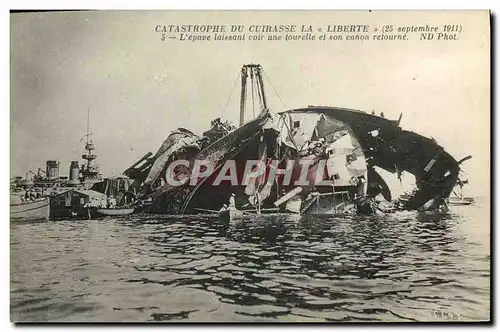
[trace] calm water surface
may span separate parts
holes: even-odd
[[[488,201],[484,200],[474,206],[456,207],[449,213],[428,214],[412,212],[403,212],[381,217],[301,218],[283,215],[263,218],[249,218],[232,225],[221,225],[214,217],[176,217],[136,216],[127,218],[39,223],[20,223],[11,225],[11,319],[15,321],[200,321],[397,321],[488,320],[490,316],[490,221]]]

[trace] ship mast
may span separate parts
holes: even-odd
[[[86,153],[82,155],[82,159],[86,160],[86,168],[82,172],[84,182],[87,179],[97,179],[99,173],[98,169],[96,165],[94,165],[94,161],[98,156],[92,152],[95,150],[95,146],[92,141],[91,136],[92,134],[90,126],[90,109],[88,109],[87,121],[86,143],[85,147]]]
[[[89,139],[91,134],[90,133],[90,109],[88,109],[87,116],[88,114],[87,119],[87,133],[86,135],[87,139],[87,143],[86,141],[87,145],[89,143]]]

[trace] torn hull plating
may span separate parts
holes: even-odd
[[[189,184],[178,186],[167,183],[155,186],[151,195],[152,203],[145,209],[148,212],[174,214],[193,213],[199,208],[218,210],[228,199],[229,195],[233,192],[240,196],[244,196],[244,187],[228,185],[226,181],[217,186],[212,186],[214,179],[218,174],[224,164],[228,160],[234,160],[240,170],[248,159],[259,159],[259,143],[261,136],[266,134],[266,123],[271,120],[270,114],[266,109],[255,119],[217,139],[199,151],[187,151],[183,149],[182,157],[189,161],[189,167],[184,170],[183,177],[189,179],[192,175],[193,166],[196,160],[204,160],[209,161],[213,168],[212,175],[197,181],[195,185]],[[169,163],[165,163],[162,173],[164,174]],[[272,137],[271,141],[275,141],[276,137]]]
[[[143,187],[149,188],[151,202],[148,206],[148,212],[172,214],[194,213],[198,210],[209,210],[218,211],[223,204],[227,203],[231,193],[235,194],[237,208],[256,208],[255,193],[259,194],[259,208],[269,208],[284,195],[298,188],[294,181],[299,177],[300,170],[296,169],[298,159],[314,159],[316,167],[318,160],[326,160],[326,178],[333,180],[333,186],[304,185],[293,199],[303,201],[295,208],[301,213],[313,213],[317,211],[335,213],[342,207],[343,211],[352,211],[353,202],[357,204],[358,213],[375,211],[373,200],[380,193],[386,203],[392,200],[390,188],[373,167],[379,167],[393,174],[400,174],[404,171],[414,174],[416,181],[416,190],[395,202],[400,209],[411,210],[430,210],[439,208],[449,196],[458,178],[459,163],[434,141],[418,134],[400,129],[398,122],[351,109],[328,107],[310,107],[282,112],[276,117],[265,109],[257,118],[230,132],[199,149],[193,149],[199,137],[189,134],[185,141],[177,141],[164,148],[163,154],[158,152]],[[284,183],[283,178],[277,177],[271,187],[261,183],[241,184],[241,172],[248,160],[261,160],[268,164],[269,159],[278,159],[279,163],[293,160],[294,169],[291,183]],[[189,180],[193,175],[194,160],[209,160],[213,167],[211,175],[195,183],[178,186],[155,182],[174,158],[186,158],[190,165],[184,168],[184,178]],[[233,160],[238,170],[237,186],[227,181],[214,185],[215,180],[227,160]],[[173,159],[164,155],[170,146],[175,146],[176,154]],[[291,202],[283,202],[282,208],[289,206]]]
[[[321,114],[345,123],[351,128],[361,145],[366,158],[369,170],[376,166],[392,173],[401,173],[406,171],[414,175],[416,180],[417,190],[400,201],[401,207],[408,210],[425,209],[434,209],[439,207],[450,194],[457,181],[459,173],[459,165],[457,161],[433,140],[412,132],[400,129],[398,121],[387,120],[382,117],[350,109],[330,107],[309,107],[283,112],[294,114],[298,113]],[[371,183],[370,176],[367,183]],[[375,130],[377,135],[372,134]]]

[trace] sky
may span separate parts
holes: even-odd
[[[220,116],[236,123],[239,115],[239,85],[225,106],[243,64],[260,63],[266,74],[264,81],[270,110],[275,112],[312,105],[336,106],[384,113],[387,118],[397,119],[402,112],[401,128],[435,138],[457,160],[470,154],[474,157],[462,165],[471,183],[469,190],[474,195],[488,196],[490,183],[490,53],[489,17],[487,12],[337,12],[331,11],[243,12],[94,11],[75,12],[11,14],[10,69],[10,159],[11,175],[23,175],[29,170],[45,169],[45,160],[60,160],[62,175],[67,175],[71,159],[80,161],[85,146],[81,140],[86,131],[87,110],[91,111],[91,126],[101,171],[106,176],[118,175],[149,151],[155,153],[171,130],[181,126],[200,134],[209,127],[210,120]],[[176,40],[161,41],[154,27],[169,24],[305,24],[320,25],[347,24],[392,25],[396,26],[460,24],[463,28],[458,41],[421,41],[414,37],[407,41],[375,41],[276,42],[262,41],[193,43]]]

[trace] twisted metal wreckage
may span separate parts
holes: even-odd
[[[347,108],[313,106],[285,111],[275,114],[268,111],[260,65],[244,65],[241,74],[240,126],[236,129],[218,119],[213,121],[210,129],[199,136],[184,128],[175,129],[163,143],[156,154],[148,153],[124,172],[139,190],[144,212],[175,214],[198,213],[202,211],[218,211],[234,192],[237,209],[260,211],[277,211],[304,214],[367,213],[389,212],[400,209],[407,210],[436,210],[447,208],[447,199],[459,179],[460,163],[471,157],[457,161],[433,140],[400,128],[401,115],[397,121]],[[189,179],[197,174],[193,169],[196,160],[208,160],[213,167],[211,174],[193,182],[178,186],[166,181],[166,170],[171,163],[180,159],[188,160],[190,164],[175,168],[175,175]],[[415,177],[415,190],[396,198],[392,197],[391,189],[376,168],[395,174],[400,178],[404,171],[410,173]],[[247,82],[250,78],[253,95],[255,88],[261,109],[260,115],[244,124],[247,87]],[[301,175],[302,160],[308,160],[309,168],[306,177],[310,179],[317,174],[318,167],[327,166],[322,178],[332,180],[334,185],[315,185],[314,180],[298,186],[296,181]],[[247,160],[256,160],[265,163],[266,173],[245,184],[242,178]],[[221,181],[216,177],[225,175],[228,170],[228,160],[234,160],[238,181]],[[284,174],[280,174],[283,169],[291,170],[287,182]]]

